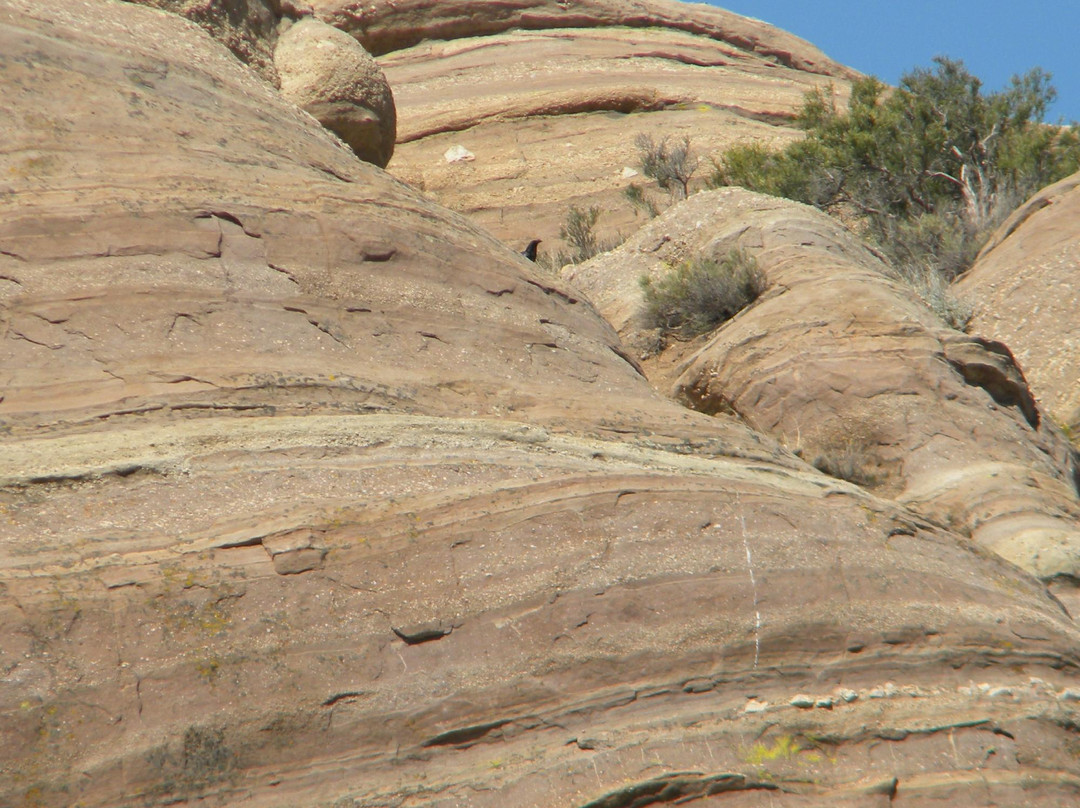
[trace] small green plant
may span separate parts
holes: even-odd
[[[644,316],[647,328],[660,328],[662,333],[673,334],[688,339],[711,330],[732,317],[755,300],[766,289],[766,279],[753,257],[741,250],[732,250],[723,259],[697,258],[686,262],[656,280],[644,275],[640,280],[645,300]]]
[[[787,735],[780,735],[775,740],[773,744],[769,746],[762,742],[754,743],[743,755],[743,760],[750,765],[761,766],[766,763],[778,760],[790,760],[804,750],[799,741],[791,736]]]
[[[690,180],[696,171],[699,163],[698,159],[693,153],[689,136],[670,147],[666,137],[657,142],[649,135],[642,133],[637,136],[635,142],[639,155],[639,167],[642,174],[656,181],[657,185],[670,193],[673,199],[684,199],[688,197]]]
[[[655,218],[659,213],[659,209],[655,203],[641,186],[632,183],[623,190],[624,195],[635,210],[635,214],[639,210],[645,213],[648,218]]]
[[[599,207],[594,206],[584,210],[572,205],[560,230],[559,236],[571,246],[570,262],[578,263],[586,261],[600,252],[595,232],[595,227],[601,215],[601,211]]]

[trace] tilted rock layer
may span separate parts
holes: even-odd
[[[622,193],[630,184],[653,185],[646,177],[625,175],[639,161],[634,139],[641,134],[677,141],[687,135],[703,160],[696,182],[700,183],[709,171],[708,156],[735,142],[750,139],[779,144],[800,136],[792,122],[807,90],[830,87],[843,98],[854,72],[833,62],[813,46],[785,32],[714,7],[663,0],[591,0],[569,3],[552,0],[462,0],[375,2],[320,0],[312,4],[318,17],[353,34],[380,61],[396,96],[399,115],[399,144],[390,170],[443,204],[463,213],[509,243],[522,246],[533,238],[542,238],[541,252],[565,248],[557,237],[570,205],[603,209],[597,228],[603,242],[636,229],[643,221]],[[459,146],[476,159],[448,162],[446,154]],[[653,188],[654,203],[663,208],[670,202],[667,193]]]
[[[566,271],[566,277],[585,290],[631,345],[648,344],[641,320],[643,302],[638,280],[643,276],[657,278],[686,260],[704,256],[720,259],[736,248],[753,257],[767,276],[768,289],[757,302],[718,329],[676,370],[673,395],[704,412],[732,411],[824,468],[855,479],[966,535],[1044,578],[1080,579],[1080,511],[1077,456],[1050,420],[1044,418],[1007,346],[947,329],[908,288],[888,278],[888,267],[834,219],[807,206],[734,188],[697,194],[642,229],[620,248]]]
[[[1039,400],[1059,423],[1069,429],[1075,441],[1080,445],[1080,316],[1077,312],[1077,279],[1080,268],[1080,238],[1076,229],[1080,216],[1080,173],[1043,190],[1019,208],[1000,228],[970,270],[956,282],[957,291],[971,298],[976,310],[972,329],[1007,343],[1014,350]]]
[[[249,65],[265,79],[276,86],[278,80],[273,60],[273,48],[275,27],[284,7],[293,10],[296,4],[291,0],[126,0],[131,2],[168,11],[192,20],[226,46],[239,59]]]
[[[7,805],[623,806],[696,799],[701,805],[918,805],[937,798],[965,805],[1067,805],[1080,787],[1075,745],[1080,632],[1035,578],[900,507],[818,473],[734,419],[689,412],[652,391],[610,328],[576,292],[350,152],[190,22],[111,0],[0,0],[0,229],[0,429],[0,803]]]

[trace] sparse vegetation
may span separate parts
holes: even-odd
[[[598,254],[615,248],[622,240],[600,242],[596,233],[596,226],[602,214],[601,208],[594,206],[583,209],[571,204],[558,235],[570,247],[569,251],[561,250],[538,254],[537,263],[543,268],[555,274],[565,265],[584,262]]]
[[[225,744],[223,729],[192,726],[185,731],[182,748],[182,765],[186,778],[195,783],[209,783],[216,782],[224,778],[233,766],[235,757]]]
[[[974,309],[970,302],[954,293],[949,284],[940,273],[924,262],[913,261],[895,267],[895,277],[910,287],[923,302],[946,324],[959,331],[966,331],[974,315]]]
[[[685,137],[673,146],[669,146],[666,136],[656,143],[650,135],[642,133],[634,140],[639,154],[639,167],[642,174],[654,180],[661,189],[668,191],[673,200],[686,199],[689,194],[689,183],[699,165],[699,160],[693,153],[689,136]]]
[[[624,189],[624,195],[636,211],[643,211],[648,218],[655,218],[659,213],[659,209],[656,204],[642,187],[633,182]]]
[[[645,297],[645,319],[648,328],[660,328],[664,334],[676,334],[683,338],[691,338],[710,330],[720,323],[734,316],[758,297],[765,290],[766,280],[753,257],[744,251],[733,250],[722,259],[699,258],[686,262],[657,280],[644,276],[639,280]]]
[[[804,750],[797,739],[789,735],[779,735],[771,746],[759,741],[753,744],[742,756],[743,761],[753,766],[761,766],[767,763],[779,760],[790,760]]]
[[[1080,128],[1045,125],[1043,118],[1055,94],[1048,74],[1037,68],[1017,77],[1004,91],[982,94],[980,81],[959,62],[939,56],[933,69],[917,69],[905,74],[894,91],[872,77],[855,81],[848,111],[838,111],[830,88],[808,93],[798,120],[807,137],[777,152],[756,144],[735,146],[715,161],[710,186],[740,185],[753,190],[794,199],[840,216],[878,247],[897,268],[900,278],[923,284],[931,271],[948,282],[969,267],[990,233],[1019,202],[1038,189],[1076,171],[1080,163]],[[963,315],[946,318],[955,323],[965,322]]]
[[[585,261],[599,253],[595,231],[595,227],[601,214],[600,208],[595,206],[584,210],[572,205],[569,209],[564,223],[560,229],[559,236],[571,246],[571,261],[576,263]]]
[[[150,793],[164,795],[190,795],[229,778],[233,775],[236,764],[236,754],[226,743],[224,730],[220,728],[191,725],[185,731],[178,750],[174,752],[164,745],[151,750],[147,755],[148,762],[156,771],[160,780]]]
[[[875,464],[871,443],[864,438],[857,436],[847,436],[836,440],[826,447],[822,448],[812,461],[813,466],[827,475],[853,483],[860,486],[873,486],[881,481],[879,475],[873,472]]]

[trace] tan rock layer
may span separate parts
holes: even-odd
[[[48,806],[162,804],[579,806],[661,799],[888,802],[943,796],[967,806],[1015,801],[1058,806],[1075,794],[1079,635],[1073,622],[1034,578],[899,507],[817,473],[734,420],[688,412],[650,390],[606,325],[576,292],[354,155],[249,73],[212,39],[177,18],[106,0],[0,0],[0,79],[7,105],[0,114],[0,365],[4,380],[0,416],[0,804]]]
[[[1080,318],[1076,317],[1077,299],[1076,271],[1080,263],[1080,245],[1074,225],[1080,212],[1080,175],[1074,175],[1036,194],[1010,217],[993,236],[972,268],[955,283],[959,293],[970,297],[976,309],[972,328],[1009,344],[1015,352],[1037,396],[1056,421],[1067,429],[1080,446]]]
[[[529,30],[571,28],[611,27],[674,29],[732,44],[738,48],[765,56],[794,69],[851,79],[857,73],[829,59],[812,45],[766,23],[703,4],[689,4],[667,0],[579,0],[570,4],[559,0],[403,0],[368,2],[353,0],[313,0],[312,6],[317,15],[357,37],[369,52],[379,55],[411,47],[426,39],[447,40],[496,34],[515,28]]]
[[[394,89],[399,115],[399,145],[390,170],[444,205],[459,211],[519,249],[534,238],[542,239],[541,255],[567,249],[558,236],[570,206],[603,210],[595,231],[601,244],[620,240],[645,221],[623,194],[631,183],[642,186],[660,209],[670,204],[669,195],[634,169],[640,159],[634,142],[639,135],[678,140],[688,136],[702,163],[692,184],[699,188],[709,171],[709,157],[738,141],[753,140],[779,145],[801,136],[792,123],[807,90],[830,88],[841,102],[847,90],[846,80],[788,68],[724,41],[670,27],[631,28],[596,24],[592,27],[517,29],[444,41],[431,40],[384,55],[379,61]],[[469,162],[449,162],[446,154],[462,147],[475,157]],[[686,5],[679,12],[694,20],[700,7]]]
[[[549,438],[504,422],[457,426],[454,440],[441,446],[426,421],[342,415],[293,419],[292,430],[312,430],[300,450],[262,441],[283,419],[190,424],[184,471],[51,484],[47,498],[11,500],[20,535],[38,537],[3,572],[4,682],[5,799],[17,800],[34,787],[43,804],[119,804],[210,795],[268,805],[327,804],[340,799],[436,806],[471,793],[478,804],[583,805],[621,793],[647,793],[659,779],[685,796],[772,785],[792,798],[954,790],[976,804],[986,780],[964,781],[966,767],[1025,786],[1049,802],[1075,785],[1066,732],[1056,729],[1074,710],[1066,695],[1077,663],[1075,629],[1030,578],[853,489],[766,466],[628,452],[622,443]],[[127,542],[108,546],[96,523],[104,518],[137,524]],[[893,750],[887,770],[864,762],[868,750],[884,743]],[[330,447],[326,429],[369,437]],[[960,744],[947,767],[935,762],[949,743]],[[238,438],[259,428],[262,437],[239,452]],[[800,693],[830,707],[798,707]],[[273,490],[277,513],[260,504]],[[1003,750],[987,767],[986,746]]]
[[[32,429],[47,423],[84,429],[120,411],[148,414],[308,410],[316,389],[325,408],[366,411],[396,406],[433,414],[472,400],[473,414],[534,408],[592,421],[579,406],[527,392],[536,383],[565,391],[568,381],[544,369],[571,352],[575,384],[623,386],[615,378],[639,378],[637,371],[613,350],[618,339],[591,310],[521,259],[496,242],[382,174],[358,165],[351,154],[222,52],[209,48],[195,29],[165,15],[143,13],[142,38],[96,64],[87,54],[109,48],[110,18],[87,30],[79,43],[50,39],[45,28],[15,27],[21,16],[8,5],[8,81],[34,88],[35,103],[14,110],[6,154],[9,195],[0,233],[7,306],[3,362],[11,369],[0,411],[9,430]],[[482,323],[512,335],[513,343],[485,362],[457,363],[452,358],[490,341]],[[614,425],[634,397],[654,410],[648,389],[601,407]],[[166,57],[168,40],[176,37],[189,48],[201,48],[199,65]],[[77,107],[47,87],[61,76],[86,101]],[[537,310],[524,320],[506,301],[531,299]],[[34,272],[40,261],[67,268],[82,260],[79,271]],[[38,71],[34,49],[42,49],[49,72]],[[472,268],[467,278],[455,269],[465,261]],[[445,284],[460,284],[460,292],[447,296]]]
[[[732,248],[747,249],[767,275],[769,288],[759,301],[711,334],[674,373],[673,395],[704,412],[733,411],[821,467],[863,483],[972,538],[1043,578],[1080,579],[1080,542],[1077,455],[1039,408],[1007,346],[946,329],[909,289],[887,278],[887,267],[835,221],[812,208],[735,189],[698,194],[644,228],[619,249],[565,273],[584,290],[630,342],[645,346],[650,336],[641,334],[642,294],[636,283],[643,274],[656,278],[680,262],[700,256],[724,257]]]

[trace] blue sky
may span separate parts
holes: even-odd
[[[916,66],[930,67],[935,54],[963,60],[969,71],[981,79],[987,91],[1004,89],[1011,76],[1037,66],[1050,72],[1059,98],[1048,114],[1048,120],[1080,121],[1080,0],[1028,0],[1021,2],[1002,0],[705,0],[713,5],[769,22],[815,44],[831,58],[867,74],[873,74],[890,84],[896,84],[902,73]]]

